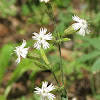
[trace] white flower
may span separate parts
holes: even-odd
[[[74,98],[71,99],[73,100],[77,100],[75,96]]]
[[[34,48],[38,49],[38,51],[41,47],[42,44],[43,48],[44,49],[45,49],[49,48],[50,44],[45,40],[52,40],[52,35],[51,37],[52,33],[51,35],[50,32],[47,34],[46,35],[47,29],[46,28],[42,29],[44,28],[40,28],[40,30],[39,34],[37,33],[32,33],[36,36],[32,36],[33,39],[38,41],[34,44]]]
[[[73,26],[73,27],[75,31],[79,30],[79,34],[83,36],[85,36],[85,33],[90,34],[90,31],[88,29],[88,24],[86,20],[82,19],[80,19],[77,15],[75,16],[76,15],[72,16],[72,19],[78,23],[74,23]]]
[[[53,85],[52,86],[52,82],[47,88],[48,82],[44,81],[46,82],[42,82],[42,88],[36,87],[35,89],[38,91],[33,91],[37,94],[40,95],[40,100],[46,100],[47,97],[49,100],[54,100],[54,98],[56,98],[54,94],[50,93],[49,92],[53,90],[54,89],[55,89]]]
[[[28,52],[29,46],[28,48],[24,48],[26,45],[26,40],[23,40],[23,42],[21,46],[14,47],[17,49],[14,50],[18,57],[16,60],[17,63],[20,63],[20,58],[21,60],[20,56],[23,56],[21,57],[26,58],[26,56]]]
[[[40,2],[45,2],[46,3],[50,1],[51,0],[40,0]]]

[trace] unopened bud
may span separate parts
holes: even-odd
[[[66,37],[64,36],[68,35],[72,34],[76,32],[72,26],[73,25],[70,26],[66,29],[65,29],[63,37]]]
[[[38,61],[34,61],[34,64],[40,68],[47,70],[51,69],[46,65],[43,64]]]
[[[27,58],[32,59],[39,59],[42,58],[38,55],[31,52],[30,51],[27,55]]]

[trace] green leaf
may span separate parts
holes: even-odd
[[[68,100],[67,96],[66,98],[64,98],[62,97],[62,100]]]
[[[85,41],[87,42],[85,43],[87,43],[94,48],[100,50],[100,44],[99,46],[100,41],[100,37],[92,38],[85,37],[79,36],[77,36],[76,39],[79,38],[77,39],[81,39]]]
[[[98,94],[93,97],[97,100],[100,100],[100,94]]]
[[[32,59],[23,59],[17,67],[15,71],[13,73],[10,81],[9,82],[7,87],[5,91],[5,96],[6,98],[9,93],[14,82],[25,72],[29,70],[32,70],[34,72],[34,76],[40,69],[39,68],[34,65],[36,64],[34,64]]]
[[[92,72],[97,71],[99,71],[100,69],[100,56],[94,63],[92,67]]]
[[[22,15],[28,15],[30,12],[30,10],[28,6],[26,5],[28,4],[23,4],[22,7],[22,12],[21,10]]]
[[[67,7],[70,3],[72,1],[68,0],[55,0],[56,5],[60,7]]]
[[[1,86],[2,79],[7,67],[8,67],[10,56],[11,58],[12,48],[11,50],[12,45],[8,45],[8,44],[4,46],[1,51],[0,58],[1,58],[0,61],[0,84]]]
[[[6,98],[4,96],[0,95],[0,100],[6,100]]]
[[[93,52],[86,54],[83,55],[77,59],[79,62],[83,62],[88,61],[92,59],[93,59],[99,55],[100,55],[100,52],[98,51],[93,51]]]
[[[15,16],[16,14],[17,9],[16,8],[14,4],[15,4],[16,0],[9,0],[7,3],[7,0],[0,0],[1,1],[0,4],[0,10],[2,17],[6,17],[10,15],[11,16]]]
[[[95,37],[97,38],[90,39],[89,43],[95,48],[99,50],[100,50],[100,43],[99,45],[100,41],[100,37]]]

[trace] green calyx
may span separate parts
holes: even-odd
[[[51,64],[49,62],[43,49],[41,47],[40,51],[42,58],[47,65],[49,66]]]
[[[32,59],[39,59],[42,58],[38,55],[31,52],[30,51],[27,55],[27,58]]]
[[[46,70],[50,70],[50,66],[49,68],[48,66],[43,64],[38,61],[34,61],[34,64],[40,68]]]
[[[57,40],[56,39],[55,44],[60,44],[62,42],[66,42],[72,40],[69,38],[61,38]]]
[[[66,37],[64,36],[68,35],[72,34],[76,32],[72,26],[73,25],[69,26],[66,30],[65,28],[63,37]]]

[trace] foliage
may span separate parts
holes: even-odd
[[[72,1],[68,0],[67,1],[65,0],[61,0],[63,1],[59,0],[55,0],[55,3],[60,7],[67,7],[70,3]]]
[[[63,32],[65,28],[66,30],[66,27],[68,27],[72,19],[71,16],[72,18],[72,13],[67,13],[69,12],[63,13],[63,12],[59,14],[58,17],[59,22],[57,28],[58,31],[61,35],[65,32]],[[68,17],[69,20],[67,20]]]
[[[4,96],[0,95],[0,100],[6,100],[6,98]]]
[[[35,73],[31,73],[35,75],[39,70],[39,68],[38,68],[33,64],[33,60],[31,59],[25,59],[22,61],[21,62],[17,67],[15,71],[14,71],[10,80],[8,84],[7,88],[5,92],[5,96],[7,96],[10,91],[11,88],[13,84],[18,78],[22,76],[22,74],[29,70],[33,71]]]
[[[9,64],[9,63],[11,56],[12,51],[11,47],[13,47],[13,45],[8,44],[4,46],[3,46],[1,50],[0,59],[1,57],[0,62],[0,84],[1,86],[2,79],[4,75]]]
[[[81,37],[80,37],[84,42],[83,41],[82,46],[80,43],[79,47],[86,48],[88,49],[89,47],[89,49],[88,53],[87,53],[83,55],[77,59],[79,62],[84,62],[88,61],[92,63],[93,64],[92,67],[92,72],[94,72],[100,70],[99,63],[100,65],[100,49],[99,45],[100,41],[100,37],[91,38],[83,37],[85,38]],[[84,47],[83,45],[84,43]],[[77,36],[77,38],[78,38],[78,37]],[[95,59],[96,59],[96,60],[95,61]]]
[[[11,16],[15,16],[16,14],[16,7],[14,5],[16,1],[17,0],[0,0],[0,13],[1,13],[3,17]]]
[[[28,22],[30,24],[36,23],[40,25],[47,24],[49,23],[49,18],[45,12],[43,8],[44,8],[44,5],[41,4],[40,6],[37,7],[35,4],[32,4],[32,5],[30,4],[31,10],[30,10],[30,13],[31,15],[34,15],[29,18],[28,18]],[[23,14],[25,15],[25,14],[28,14],[29,13],[29,10],[28,10],[29,8],[27,9],[28,6],[26,5],[21,6],[25,8],[22,8],[23,11],[22,13]],[[41,12],[40,9],[41,9]],[[26,9],[27,9],[27,10]],[[27,11],[27,12],[26,12]]]
[[[90,24],[95,29],[91,29],[93,34],[88,37],[82,37],[77,35],[75,36],[70,36],[71,38],[75,37],[74,39],[76,43],[72,53],[75,54],[75,55],[71,61],[67,61],[66,59],[63,59],[63,65],[64,73],[65,77],[69,76],[71,78],[70,76],[73,72],[78,78],[82,77],[81,69],[83,68],[89,71],[96,72],[98,72],[100,69],[100,35],[100,12],[93,13],[93,16],[89,15],[88,12],[84,12],[86,13],[82,13],[79,15],[89,20],[92,20]],[[75,12],[72,6],[71,8],[71,1],[69,0],[53,0],[52,3],[55,8],[54,10],[56,15],[57,12],[56,20],[57,24],[57,31],[58,31],[60,35],[64,34],[64,30],[72,23],[72,15],[76,13],[76,14],[79,13],[79,12],[75,10]],[[40,25],[44,25],[46,28],[48,24],[49,25],[53,24],[52,21],[51,20],[45,12],[43,3],[39,4],[38,2],[37,6],[35,3],[30,2],[30,4],[27,4],[29,3],[25,1],[21,6],[21,16],[31,16],[31,17],[26,19],[28,19],[28,24],[37,24],[40,28]],[[33,88],[33,87],[35,83],[35,76],[39,71],[43,71],[39,68],[32,62],[36,61],[31,59],[25,58],[27,59],[23,59],[20,64],[16,67],[14,73],[13,71],[12,76],[6,88],[5,95],[6,96],[8,95],[12,87],[13,83],[17,81],[24,73],[28,71],[32,71],[29,77],[29,79],[33,85],[31,88]],[[12,58],[12,56],[10,54],[12,53],[12,49],[9,48],[14,46],[13,45],[7,44],[2,47],[0,57],[0,86],[2,82],[2,79],[8,67],[12,62],[10,61]],[[15,4],[17,0],[0,0],[0,12],[2,17],[6,18],[9,16],[15,16],[17,12],[17,8],[15,5]],[[61,73],[59,69],[60,68],[59,57],[57,53],[55,52],[59,49],[55,46],[51,45],[50,48],[50,49],[45,50],[45,53],[50,56],[47,56],[47,57],[50,62],[52,68],[52,66],[54,66],[53,69],[57,77],[58,76],[59,77]],[[33,47],[33,41],[29,41],[31,40],[27,41],[27,47]],[[38,100],[38,96],[34,95],[33,96],[35,97],[31,97],[27,99],[29,100],[32,100],[33,98],[36,100]],[[25,96],[20,97],[22,98],[15,99],[18,100],[27,100]],[[31,51],[40,55],[40,51],[36,50]],[[4,100],[5,98],[2,96],[0,96],[0,100]],[[38,62],[40,62],[44,64],[43,60],[39,60]],[[94,97],[96,98],[100,98],[100,96],[98,95]],[[57,10],[56,11],[56,7],[58,7],[61,9]],[[81,43],[77,43],[77,41],[81,41]],[[70,82],[64,82],[67,83],[69,85]],[[79,54],[81,51],[81,57]],[[55,37],[54,31],[53,34]],[[32,1],[32,0],[28,0],[28,1]],[[88,14],[88,16],[85,15]],[[50,23],[49,23],[50,21],[52,22]],[[50,27],[51,29],[53,28],[51,27]]]
[[[30,10],[27,4],[23,4],[22,6],[22,10],[21,14],[24,15],[29,15],[30,14]]]

